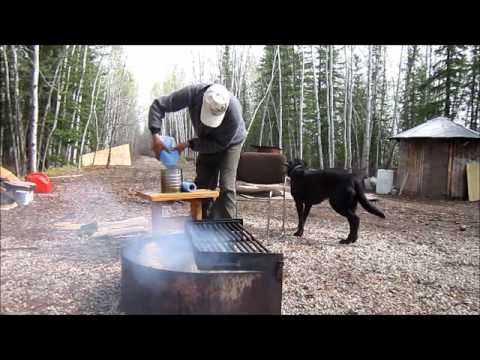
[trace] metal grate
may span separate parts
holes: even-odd
[[[229,253],[258,253],[267,254],[271,252],[254,238],[253,235],[243,228],[241,220],[211,220],[195,221],[189,224],[187,228],[193,244],[197,251],[202,252]]]

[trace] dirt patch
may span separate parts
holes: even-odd
[[[245,201],[239,202],[239,216],[243,218],[247,229],[272,250],[284,253],[285,263],[282,314],[478,314],[480,293],[479,203],[452,201],[424,201],[380,195],[378,206],[386,212],[386,220],[379,219],[360,208],[358,212],[361,219],[358,243],[348,246],[337,244],[349,234],[347,221],[332,210],[327,202],[313,207],[302,239],[291,236],[296,226],[296,211],[292,200],[287,203],[287,236],[281,234],[281,201],[274,201],[270,240],[266,238],[267,208],[264,203]],[[120,251],[125,239],[109,237],[97,239],[77,231],[60,231],[54,227],[57,222],[86,223],[94,221],[115,221],[141,216],[150,219],[150,203],[137,197],[136,191],[159,189],[160,163],[154,159],[140,156],[131,167],[83,170],[80,177],[54,179],[54,192],[50,194],[36,194],[32,204],[1,212],[1,235],[0,312],[5,313],[63,314],[117,314],[120,289]],[[177,215],[189,215],[189,206],[176,202],[170,211]],[[191,162],[184,172],[185,179],[194,179],[194,168]]]

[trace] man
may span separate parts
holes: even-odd
[[[180,154],[187,147],[199,153],[196,164],[197,177],[194,181],[198,188],[216,190],[220,174],[220,195],[214,203],[210,200],[203,202],[202,209],[203,217],[216,219],[233,218],[235,213],[235,180],[242,146],[246,136],[245,122],[242,116],[242,110],[238,99],[223,86],[218,84],[198,84],[185,87],[170,94],[154,100],[149,112],[149,128],[152,134],[152,147],[157,157],[167,147],[162,142],[159,134],[165,113],[178,111],[184,108],[188,108],[196,137],[185,143],[179,143],[176,147]]]

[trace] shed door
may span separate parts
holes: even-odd
[[[448,195],[448,177],[449,155],[449,143],[443,142],[433,142],[429,141],[424,143],[423,175],[422,184],[422,194],[428,197],[433,197],[438,198]]]

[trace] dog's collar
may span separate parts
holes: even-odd
[[[291,173],[292,173],[297,169],[295,168],[302,167],[304,166],[302,164],[298,164],[296,165],[292,168]]]

